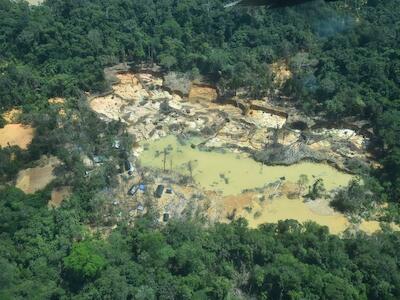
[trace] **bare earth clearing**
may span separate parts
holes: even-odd
[[[28,125],[18,124],[7,124],[4,128],[0,128],[0,147],[17,146],[24,150],[26,150],[34,137],[35,129]]]
[[[215,88],[194,84],[193,83],[190,89],[188,98],[190,102],[204,102],[204,101],[208,102],[212,102],[216,100],[218,96],[216,91]]]
[[[235,105],[216,103],[218,93],[213,87],[192,84],[188,98],[163,90],[162,79],[147,73],[126,73],[115,75],[120,81],[113,86],[113,91],[107,95],[89,98],[90,107],[105,121],[120,120],[127,124],[129,133],[133,135],[139,147],[135,147],[130,154],[139,172],[131,178],[122,175],[118,188],[111,192],[114,201],[113,206],[121,216],[133,217],[143,212],[142,205],[158,184],[163,184],[172,191],[155,200],[159,213],[178,218],[196,215],[205,215],[211,221],[226,221],[230,218],[241,216],[245,217],[253,227],[263,223],[292,218],[301,222],[312,220],[327,226],[336,234],[349,227],[349,222],[345,216],[335,212],[328,206],[328,201],[323,199],[312,202],[304,202],[300,194],[293,198],[294,191],[299,189],[296,181],[301,173],[308,174],[310,179],[309,185],[313,183],[326,166],[324,163],[314,164],[313,171],[306,169],[291,179],[284,181],[297,165],[283,167],[277,181],[260,180],[259,184],[251,186],[243,186],[243,190],[250,187],[252,191],[241,193],[242,187],[234,193],[224,193],[224,189],[231,190],[236,184],[231,183],[236,179],[233,170],[242,163],[230,161],[224,164],[226,170],[217,163],[226,159],[228,153],[212,163],[213,152],[198,152],[187,161],[179,163],[180,159],[192,151],[189,147],[179,150],[176,157],[170,154],[173,148],[179,148],[176,142],[169,141],[155,149],[157,142],[168,136],[178,136],[189,142],[190,136],[196,136],[195,147],[246,155],[251,152],[266,149],[271,145],[280,144],[294,153],[300,148],[304,148],[318,157],[325,157],[339,168],[350,158],[368,162],[368,154],[365,150],[368,138],[350,129],[329,129],[321,128],[311,131],[310,136],[305,142],[302,130],[289,129],[285,127],[287,119],[281,114],[274,114],[262,100],[253,101],[246,112]],[[268,167],[258,164],[256,169],[247,174],[238,173],[243,182],[252,182],[256,173],[265,168],[265,173],[269,172]],[[139,192],[133,197],[127,195],[127,191],[132,185],[146,181],[148,192]],[[327,182],[334,181],[342,174],[347,177],[344,186],[352,176],[336,171],[336,175],[322,177]],[[286,80],[290,75],[283,66],[275,66],[280,73],[280,80]],[[360,227],[369,232],[379,228],[375,224],[363,222]],[[332,191],[340,185],[333,183],[328,190]],[[168,149],[170,156],[165,156],[162,162],[164,149]],[[202,178],[209,181],[205,186],[201,184]],[[221,171],[219,175],[213,171],[217,168]],[[217,174],[212,178],[208,175],[213,172]]]
[[[27,2],[31,5],[39,5],[44,1],[42,0],[27,0]]]
[[[17,108],[14,108],[4,113],[3,114],[2,116],[5,121],[9,124],[13,124],[18,123],[18,119],[22,113],[22,110]]]
[[[36,163],[39,164],[35,167],[26,169],[19,172],[16,182],[16,186],[23,191],[28,194],[34,193],[46,187],[52,180],[56,178],[53,172],[55,168],[62,163],[55,157],[44,157]]]

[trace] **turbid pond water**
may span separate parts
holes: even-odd
[[[341,172],[326,164],[318,163],[304,162],[289,166],[266,166],[253,160],[252,158],[245,154],[238,154],[227,151],[224,153],[212,151],[202,151],[196,148],[192,148],[190,144],[195,144],[199,141],[193,140],[181,145],[174,136],[169,136],[144,145],[145,150],[140,157],[140,161],[143,166],[161,169],[172,170],[182,174],[192,176],[195,181],[205,189],[217,191],[221,191],[223,195],[235,195],[240,194],[243,190],[257,188],[275,182],[284,176],[286,181],[297,182],[301,174],[305,175],[309,178],[310,182],[317,178],[323,179],[324,184],[327,190],[346,185],[351,178],[351,175]],[[165,149],[166,155],[163,154]]]
[[[216,205],[223,206],[221,220],[226,220],[226,213],[235,209],[238,216],[242,216],[249,220],[249,227],[256,227],[263,223],[273,223],[280,220],[293,219],[302,222],[311,220],[319,224],[328,226],[331,232],[337,234],[344,231],[350,224],[345,216],[332,210],[328,204],[328,200],[321,199],[317,201],[311,201],[307,203],[300,197],[296,199],[289,199],[283,195],[262,202],[258,200],[261,194],[253,192],[242,192],[247,189],[259,188],[285,177],[284,182],[296,183],[301,175],[305,175],[309,178],[310,184],[319,178],[323,179],[326,190],[331,190],[347,184],[353,176],[342,172],[326,164],[305,162],[289,166],[265,166],[255,161],[247,155],[229,152],[205,151],[200,150],[196,147],[191,147],[192,144],[198,144],[200,140],[193,139],[182,144],[172,135],[158,140],[143,144],[144,150],[140,156],[140,162],[142,166],[163,170],[172,170],[182,174],[191,176],[203,189],[222,192],[222,196],[214,200],[221,202]],[[379,224],[373,221],[369,222],[363,221],[360,226],[362,230],[371,233],[379,229]]]

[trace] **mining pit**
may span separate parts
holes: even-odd
[[[61,164],[60,160],[57,158],[52,156],[48,157],[44,156],[39,161],[35,162],[35,167],[24,169],[19,172],[16,181],[16,187],[28,194],[36,193],[35,192],[45,188],[50,182],[56,178],[54,173],[54,169]]]
[[[162,78],[153,74],[141,71],[134,73],[130,72],[114,73],[116,80],[111,91],[103,95],[93,95],[89,97],[89,105],[103,121],[119,120],[126,124],[128,132],[134,137],[137,147],[128,150],[135,167],[134,175],[118,174],[119,186],[108,193],[114,198],[112,205],[118,216],[132,219],[146,211],[146,204],[150,202],[159,210],[161,223],[170,218],[184,218],[192,216],[204,216],[209,222],[220,221],[225,222],[241,216],[247,219],[251,228],[261,224],[290,218],[303,222],[310,220],[329,227],[332,233],[339,233],[351,226],[346,217],[330,209],[328,198],[334,194],[336,189],[347,184],[352,177],[348,172],[349,161],[356,161],[368,165],[372,163],[367,148],[369,138],[349,128],[294,129],[287,124],[289,118],[294,121],[293,108],[289,114],[280,107],[275,107],[267,100],[219,99],[217,90],[211,86],[192,83],[188,89],[188,95],[178,94],[163,86]],[[305,201],[304,195],[318,179],[323,179],[325,194],[318,199]],[[157,186],[165,187],[167,191],[156,197],[153,193]],[[360,227],[364,229],[378,229],[362,221]],[[127,193],[132,187],[133,195]]]
[[[0,148],[10,147],[17,146],[24,150],[28,148],[33,139],[35,134],[35,130],[32,126],[20,123],[20,117],[22,114],[22,110],[18,108],[14,108],[8,111],[7,111],[2,114],[2,118],[5,120],[6,124],[3,128],[0,128]]]
[[[4,128],[0,128],[0,147],[6,147],[17,146],[24,150],[26,150],[34,137],[35,129],[29,125],[19,124],[7,124]]]

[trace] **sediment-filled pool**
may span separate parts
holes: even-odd
[[[202,151],[191,147],[192,144],[197,144],[198,140],[190,140],[182,145],[175,136],[169,136],[150,143],[144,144],[144,150],[140,157],[140,161],[142,166],[162,169],[171,170],[184,175],[192,176],[194,180],[205,189],[217,191],[221,191],[223,195],[235,195],[240,194],[243,190],[261,187],[275,182],[284,176],[286,181],[297,182],[301,175],[306,175],[311,183],[314,179],[321,178],[327,190],[331,190],[340,186],[346,186],[352,177],[351,175],[341,172],[326,164],[320,163],[302,162],[298,164],[287,166],[266,166],[253,160],[252,158],[245,154],[234,153],[227,151],[224,153],[213,151]]]

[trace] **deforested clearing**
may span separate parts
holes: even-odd
[[[28,194],[33,193],[42,189],[46,187],[52,180],[56,178],[55,174],[53,173],[55,168],[60,165],[60,160],[55,157],[44,157],[36,163],[39,164],[35,167],[26,169],[19,172],[16,182],[16,187]]]
[[[26,150],[34,137],[35,129],[29,125],[17,124],[9,124],[0,129],[0,146],[3,147],[17,146],[24,150]]]

